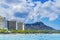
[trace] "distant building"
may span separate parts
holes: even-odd
[[[6,28],[6,21],[5,17],[0,16],[0,28]]]
[[[11,21],[7,21],[7,26],[8,30],[24,30],[24,23],[22,22]]]
[[[19,30],[24,30],[24,23],[22,22],[17,22],[17,25],[16,29]]]
[[[16,30],[16,21],[7,21],[7,26],[8,30]]]
[[[7,28],[9,30],[24,30],[25,28],[24,27],[24,23],[22,22],[17,22],[13,20],[12,22],[12,20],[8,21],[7,21],[5,17],[1,17],[0,15],[0,28],[4,28],[3,29]]]

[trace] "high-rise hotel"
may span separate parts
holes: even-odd
[[[9,30],[24,30],[24,23],[22,22],[12,21],[14,20],[10,21],[6,20],[6,18],[5,17],[1,17],[0,15],[0,28],[4,28],[2,29],[7,28]]]
[[[7,28],[7,25],[5,17],[0,16],[0,28],[4,28],[2,29]]]

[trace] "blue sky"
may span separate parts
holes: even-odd
[[[25,23],[29,23],[40,22],[41,21],[45,24],[58,30],[60,30],[60,0],[0,0],[0,16],[6,17],[7,20],[12,20],[21,21]]]

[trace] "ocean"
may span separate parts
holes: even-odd
[[[0,40],[60,40],[60,34],[0,34]]]

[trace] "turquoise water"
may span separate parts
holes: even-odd
[[[0,40],[60,40],[60,34],[0,34]]]

